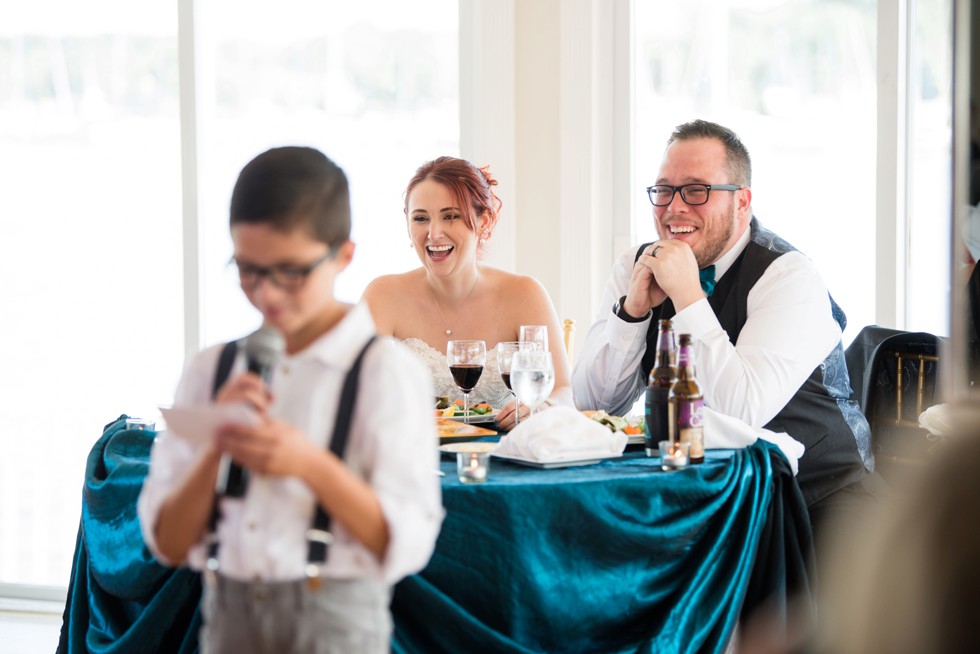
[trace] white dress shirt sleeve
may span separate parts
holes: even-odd
[[[427,370],[407,349],[389,339],[383,339],[374,345],[365,360],[357,412],[359,418],[353,426],[364,425],[365,433],[358,438],[365,447],[364,454],[371,468],[369,482],[383,510],[389,532],[389,543],[379,572],[386,582],[393,583],[424,568],[432,554],[444,514],[441,499],[441,484],[436,472],[439,468],[438,436],[433,411],[432,383]]]
[[[600,301],[598,316],[590,328],[572,373],[572,386],[575,405],[580,409],[602,409],[614,415],[626,415],[646,385],[641,369],[641,361],[646,348],[646,336],[652,317],[636,323],[626,322],[612,312],[612,307],[627,291],[634,264],[636,247],[618,257]]]
[[[157,435],[151,451],[150,467],[138,500],[137,510],[144,541],[152,554],[163,564],[172,566],[180,563],[167,560],[160,552],[155,539],[155,527],[161,506],[166,499],[180,483],[202,449],[168,431],[164,430]],[[211,392],[218,357],[222,346],[218,345],[201,352],[193,357],[185,368],[175,394],[174,406],[199,406],[210,402]],[[200,550],[195,558],[203,558],[203,546],[199,545],[194,548]]]
[[[832,315],[828,291],[813,263],[801,253],[793,251],[783,255],[773,262],[750,291],[747,298],[747,319],[734,346],[705,298],[677,313],[673,320],[674,333],[690,333],[695,340],[695,373],[707,405],[718,412],[738,418],[754,427],[763,427],[786,405],[810,375],[840,341],[842,331]]]

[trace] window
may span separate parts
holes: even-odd
[[[686,3],[636,2],[635,74],[636,158],[633,207],[636,241],[656,239],[650,204],[643,191],[656,177],[665,143],[674,126],[695,118],[713,120],[736,130],[753,158],[753,211],[762,223],[792,243],[817,264],[832,294],[848,315],[847,338],[874,321],[875,265],[872,245],[875,238],[876,3],[863,0],[820,2],[730,0],[710,1],[698,0]]]
[[[79,4],[55,0],[0,7],[0,172],[6,181],[0,199],[0,272],[4,278],[1,364],[5,374],[0,430],[3,435],[0,479],[0,584],[66,586],[77,529],[86,456],[104,426],[122,413],[150,418],[170,401],[183,364],[185,320],[183,297],[180,97],[177,3],[107,0]],[[258,9],[223,0],[198,4],[196,70],[200,71],[198,130],[202,246],[203,340],[207,344],[244,334],[258,323],[224,265],[231,255],[226,211],[235,175],[252,156],[276,144],[309,144],[321,149],[343,166],[351,179],[356,261],[339,280],[338,295],[355,302],[371,277],[418,265],[407,244],[401,192],[416,167],[429,157],[459,153],[457,3],[453,0],[427,0],[415,3],[375,0],[345,5],[291,0]]]
[[[379,274],[405,271],[418,266],[418,259],[408,245],[402,193],[414,170],[427,159],[459,153],[457,3],[453,0],[429,0],[413,3],[379,1],[341,4],[299,0],[278,3],[272,16],[265,5],[249,5],[223,0],[203,4],[201,70],[214,70],[202,83],[205,112],[200,126],[203,176],[203,342],[207,344],[238,337],[257,327],[259,316],[248,304],[225,265],[231,255],[227,208],[236,175],[247,161],[270,146],[300,144],[316,146],[346,170],[352,189],[353,239],[357,246],[353,263],[338,280],[337,295],[346,301],[356,303],[368,282]]]
[[[4,370],[0,483],[0,582],[66,586],[78,521],[85,457],[104,425],[125,412],[139,414],[169,400],[183,360],[181,286],[180,177],[180,138],[175,4],[171,3],[122,3],[106,0],[80,5],[49,0],[20,5],[5,3],[0,13],[0,174],[5,181],[0,199],[0,263],[4,302],[0,366]]]
[[[951,0],[917,0],[914,16],[910,21],[914,26],[911,38],[911,77],[909,85],[911,110],[909,192],[909,222],[907,274],[906,330],[923,331],[945,336],[949,334],[950,299],[949,288],[951,221],[951,115],[952,57],[950,33],[951,17]]]

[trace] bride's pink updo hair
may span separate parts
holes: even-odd
[[[499,184],[489,171],[489,165],[479,168],[467,161],[459,158],[443,156],[420,165],[405,190],[405,213],[408,214],[408,203],[409,197],[416,186],[423,181],[430,179],[446,187],[460,208],[470,207],[471,211],[465,212],[464,219],[468,227],[480,237],[486,236],[488,240],[496,224],[502,203],[491,187]],[[483,215],[487,216],[486,234],[477,232],[480,226],[479,220]],[[483,239],[480,241],[480,250],[484,247]]]

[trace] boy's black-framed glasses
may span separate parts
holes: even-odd
[[[240,262],[233,257],[229,264],[237,267],[240,283],[243,288],[250,289],[255,287],[261,278],[267,278],[272,285],[287,291],[296,290],[302,286],[310,274],[321,265],[334,257],[336,250],[332,247],[326,254],[309,264],[305,265],[282,264],[266,267]]]
[[[679,192],[683,201],[689,205],[695,206],[707,203],[711,190],[728,191],[742,190],[743,186],[730,184],[719,184],[713,185],[697,183],[676,186],[661,184],[653,185],[646,188],[647,193],[652,205],[660,207],[669,205],[673,200],[675,193]]]

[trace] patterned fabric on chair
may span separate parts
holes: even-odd
[[[845,354],[855,399],[867,416],[872,430],[872,446],[878,471],[886,478],[901,470],[914,467],[921,463],[929,449],[928,433],[918,425],[918,415],[937,402],[937,382],[939,338],[934,335],[922,332],[908,332],[869,325],[863,329],[847,349]]]

